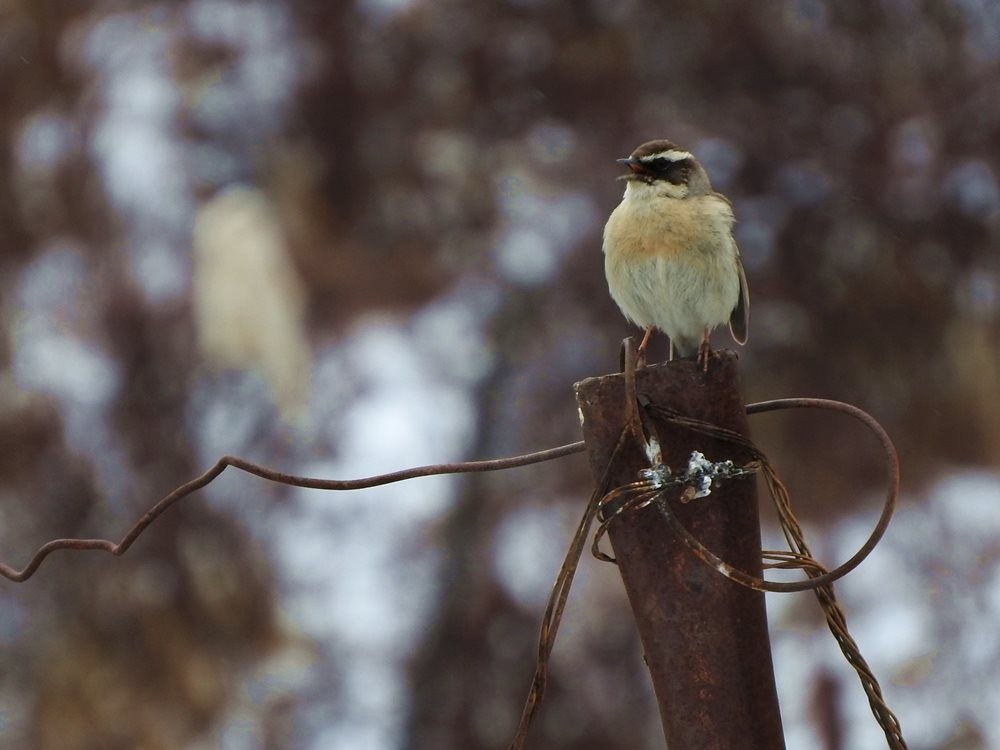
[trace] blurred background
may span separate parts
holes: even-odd
[[[850,401],[877,416],[896,440],[903,462],[904,502],[878,553],[837,587],[854,633],[914,749],[1000,748],[1000,323],[1000,5],[986,0],[782,0],[777,2],[605,0],[160,0],[2,0],[0,29],[0,559],[20,567],[43,541],[60,536],[117,537],[154,501],[228,452],[289,471],[345,479],[426,463],[519,454],[580,439],[572,382],[616,370],[620,340],[632,331],[607,296],[599,234],[622,189],[615,161],[649,138],[667,137],[696,153],[733,205],[753,299],[749,345],[740,352],[747,401],[807,395]],[[582,456],[498,474],[432,478],[342,495],[290,489],[230,473],[162,517],[124,557],[58,552],[24,585],[0,581],[0,745],[6,748],[473,749],[507,746],[529,685],[543,603],[592,485]],[[662,734],[617,570],[587,557],[569,601],[533,748],[662,748]],[[876,444],[850,419],[815,412],[754,417],[754,437],[786,478],[814,549],[831,565],[853,553],[874,521],[885,485]],[[859,685],[827,632],[811,595],[768,596],[776,671],[789,748],[844,750],[885,746]]]

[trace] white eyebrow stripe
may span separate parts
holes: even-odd
[[[676,149],[670,149],[641,157],[639,161],[646,162],[651,161],[656,159],[663,158],[673,162],[681,161],[694,158],[690,152]]]

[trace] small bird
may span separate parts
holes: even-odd
[[[611,295],[627,319],[646,329],[638,354],[644,354],[654,327],[668,334],[670,341],[670,358],[698,355],[707,371],[710,330],[728,321],[733,338],[740,344],[746,343],[749,308],[749,290],[737,245],[731,232],[735,217],[729,200],[713,190],[705,170],[692,154],[668,140],[655,140],[639,145],[628,158],[616,160],[629,167],[629,173],[620,177],[627,182],[622,201],[611,214],[604,230],[603,245],[606,275]]]

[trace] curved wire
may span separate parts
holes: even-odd
[[[272,481],[292,486],[324,490],[346,491],[374,487],[419,477],[446,474],[493,471],[523,466],[555,459],[585,450],[583,440],[567,445],[523,455],[498,459],[428,465],[365,478],[346,480],[321,479],[294,475],[270,469],[235,456],[223,456],[206,472],[173,490],[142,515],[117,543],[106,539],[65,538],[52,540],[39,547],[25,566],[21,570],[0,562],[0,575],[14,582],[22,582],[30,578],[49,554],[60,549],[104,551],[116,556],[123,555],[149,525],[176,502],[209,484],[229,467]]]
[[[845,562],[829,571],[803,581],[787,582],[774,582],[746,573],[721,559],[694,537],[672,512],[666,502],[658,504],[670,526],[686,546],[704,562],[745,586],[758,590],[772,592],[794,592],[818,589],[842,577],[857,567],[873,550],[884,535],[894,511],[899,491],[900,473],[898,457],[891,439],[875,418],[857,407],[838,401],[814,398],[788,398],[755,403],[746,406],[747,415],[793,408],[816,408],[842,412],[860,421],[873,432],[879,441],[885,454],[889,485],[881,514],[869,537],[853,556]],[[765,458],[748,439],[738,433],[674,414],[655,407],[649,407],[664,418],[698,431],[735,442],[749,449],[759,459]],[[773,488],[777,476],[767,478]],[[762,467],[766,474],[768,465],[765,461]]]

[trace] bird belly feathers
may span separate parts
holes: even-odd
[[[713,329],[729,320],[741,296],[741,279],[739,253],[731,232],[734,216],[727,200],[714,194],[679,200],[653,194],[652,186],[642,185],[638,191],[627,190],[622,203],[614,210],[605,228],[604,239],[605,269],[611,295],[627,318],[641,327],[652,325],[666,333],[670,338],[676,355],[689,356],[696,352],[705,328]]]

